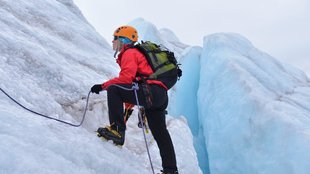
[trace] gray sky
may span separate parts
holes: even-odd
[[[154,1],[142,0],[114,0],[110,1],[104,0],[73,0],[83,13],[88,20],[105,39],[109,42],[116,27],[124,25],[137,18],[141,17],[157,26],[159,28],[169,28],[174,32],[183,43],[202,46],[203,37],[210,34],[221,32],[233,32],[241,34],[247,38],[259,49],[266,52],[272,56],[287,63],[292,64],[307,72],[310,76],[310,0],[158,0]]]

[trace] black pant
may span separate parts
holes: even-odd
[[[146,116],[148,121],[148,124],[153,136],[157,143],[160,153],[162,160],[162,165],[164,170],[177,170],[176,162],[175,153],[172,141],[169,133],[166,126],[165,115],[165,110],[168,104],[168,100],[167,91],[163,88],[157,85],[150,85],[150,90],[152,94],[152,105],[149,109],[145,109]],[[110,124],[114,124],[121,130],[125,131],[126,127],[124,122],[123,109],[124,111],[123,104],[124,102],[133,104],[137,105],[134,91],[128,91],[120,88],[116,86],[111,85],[107,90],[108,97],[108,101],[109,115]],[[140,106],[145,106],[146,102],[145,96],[141,88],[137,92],[137,93]],[[130,88],[133,86],[128,84],[123,84],[119,85],[126,88]]]

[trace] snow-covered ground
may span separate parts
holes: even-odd
[[[106,80],[117,75],[119,69],[113,57],[113,52],[109,43],[98,34],[94,29],[84,18],[76,6],[69,0],[38,0],[20,1],[0,0],[0,7],[0,87],[25,106],[38,112],[73,123],[77,123],[81,120],[86,101],[86,97],[92,85]],[[8,99],[4,94],[0,93],[0,173],[9,174],[32,173],[53,173],[57,174],[88,173],[124,174],[151,173],[150,166],[141,130],[137,126],[137,113],[129,120],[125,145],[121,149],[107,142],[101,141],[94,132],[99,127],[107,124],[108,120],[105,91],[98,95],[91,95],[85,122],[82,127],[77,128],[66,125],[34,115],[24,110]],[[168,128],[171,134],[175,147],[180,173],[201,173],[199,168],[190,130],[184,118],[179,119],[168,116],[167,121]],[[156,173],[161,169],[161,162],[158,149],[150,133],[147,136],[153,163]]]

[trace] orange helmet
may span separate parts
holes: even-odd
[[[118,28],[117,28],[114,33],[113,36],[120,37],[125,37],[131,40],[131,41],[136,42],[138,39],[138,35],[137,31],[134,27],[128,26],[122,26]]]

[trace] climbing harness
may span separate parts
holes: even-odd
[[[115,86],[120,88],[124,90],[130,91],[134,91],[135,95],[136,103],[137,101],[138,111],[139,109],[138,113],[138,117],[140,122],[143,122],[141,111],[140,109],[141,107],[139,103],[137,91],[139,90],[139,86],[138,83],[133,82],[133,86],[130,88],[126,88],[122,86],[116,84],[112,84],[111,86]],[[148,145],[147,143],[145,131],[146,128],[144,124],[142,124],[142,130],[144,138],[145,144],[146,147],[149,160],[153,174],[155,174],[151,158]]]
[[[82,119],[80,123],[79,124],[75,124],[68,122],[55,118],[39,113],[28,108],[24,106],[17,101],[8,94],[1,88],[0,87],[0,91],[1,91],[9,98],[18,105],[25,109],[26,110],[34,114],[44,117],[48,119],[54,120],[58,122],[59,122],[75,127],[80,127],[83,123],[85,119],[87,109],[89,100],[90,92],[92,91],[89,91],[87,98],[86,104]]]

